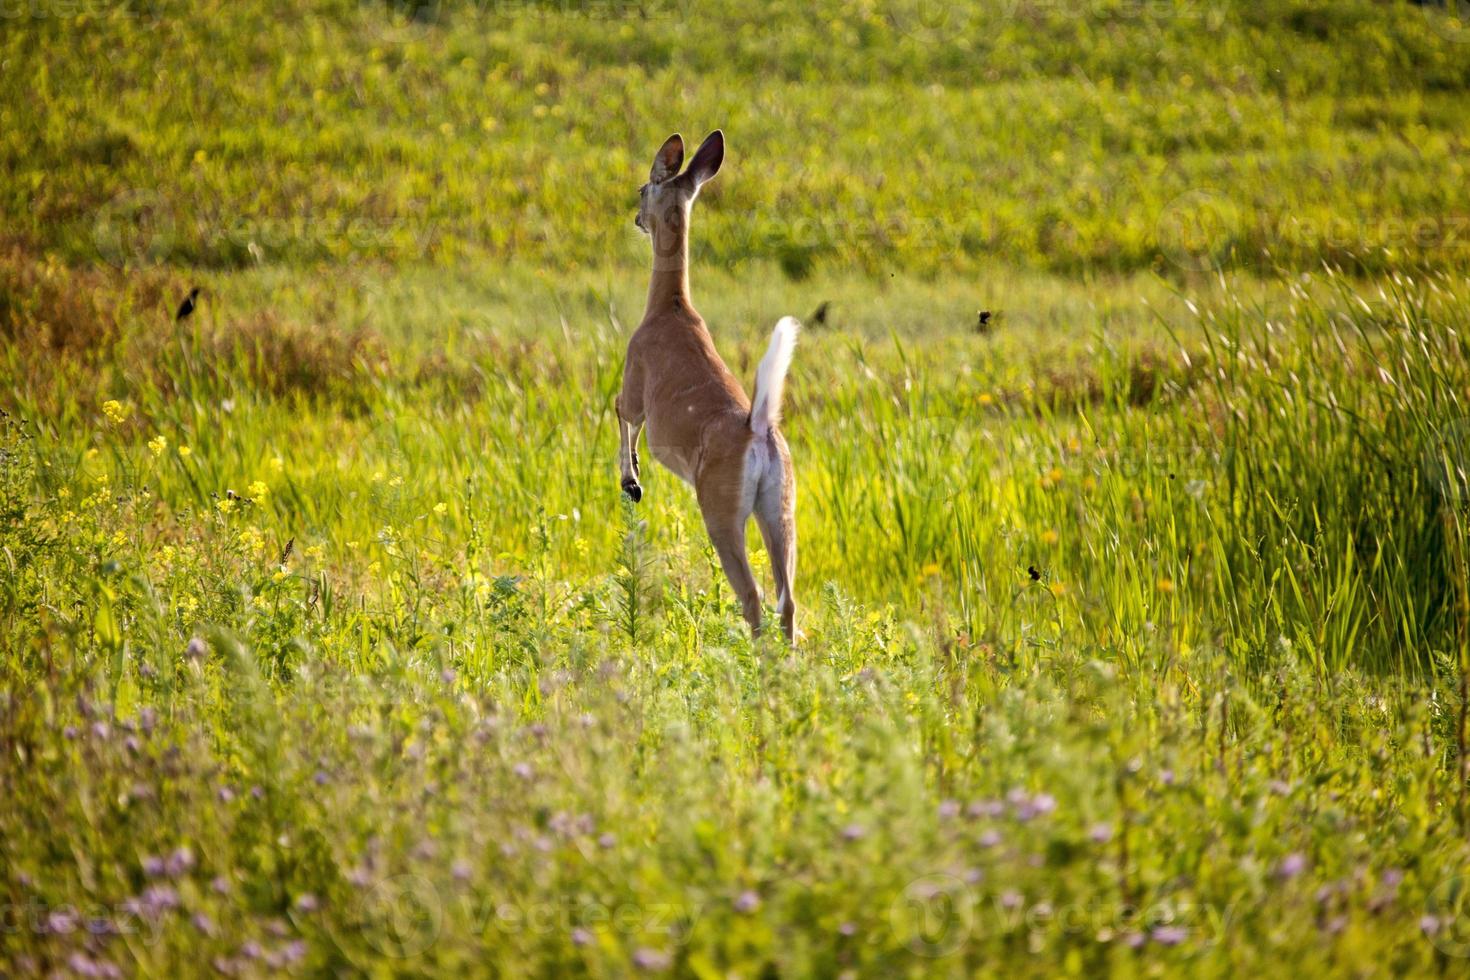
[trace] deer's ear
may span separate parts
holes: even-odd
[[[722,131],[717,129],[705,138],[692,159],[687,174],[696,188],[715,176],[719,170],[724,156],[724,141]]]
[[[650,173],[650,182],[655,184],[663,182],[677,175],[683,162],[684,150],[681,136],[676,133],[668,138],[656,154]]]

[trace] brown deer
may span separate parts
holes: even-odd
[[[717,174],[724,157],[724,137],[718,129],[704,140],[681,175],[684,151],[680,135],[669,136],[655,157],[635,222],[652,240],[653,264],[645,315],[629,342],[621,391],[616,403],[620,434],[621,489],[636,503],[642,499],[637,448],[642,427],[647,423],[649,448],[658,461],[694,487],[708,533],[753,634],[760,635],[762,614],[761,598],[746,554],[746,521],[754,513],[773,569],[782,628],[788,643],[796,640],[794,585],[796,550],[794,473],[788,447],[777,426],[783,387],[800,324],[789,316],[778,321],[768,349],[758,367],[752,401],[718,355],[706,324],[689,300],[688,231],[692,205],[702,185]]]

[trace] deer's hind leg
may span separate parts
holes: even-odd
[[[753,501],[753,489],[746,477],[741,458],[735,457],[719,466],[704,470],[696,482],[696,492],[705,525],[722,567],[736,597],[740,601],[743,615],[755,636],[760,636],[762,621],[761,595],[748,559],[745,532]]]
[[[754,504],[754,514],[765,544],[772,569],[777,596],[777,607],[784,635],[788,643],[796,643],[796,605],[794,593],[796,558],[795,487],[793,468],[783,440],[778,443],[778,459],[773,459],[758,487]]]

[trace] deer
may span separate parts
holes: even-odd
[[[709,328],[691,302],[689,284],[689,228],[692,206],[702,186],[718,173],[724,158],[724,134],[717,129],[704,139],[683,173],[684,144],[677,132],[666,140],[655,155],[647,183],[642,186],[635,224],[651,240],[653,260],[644,316],[629,340],[621,389],[615,404],[620,436],[619,462],[622,492],[636,505],[643,499],[638,444],[646,425],[648,446],[657,461],[693,487],[708,535],[754,638],[762,633],[762,599],[746,553],[746,526],[754,514],[773,569],[781,628],[789,645],[797,641],[794,585],[796,566],[795,482],[791,453],[779,427],[782,395],[800,325],[793,316],[780,318],[758,367],[751,398],[718,355]]]

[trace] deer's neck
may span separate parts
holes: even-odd
[[[647,300],[646,314],[671,308],[691,308],[688,272],[688,236],[685,230],[660,229],[654,240],[653,264]]]

